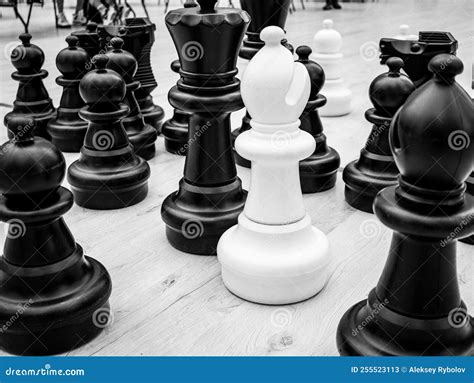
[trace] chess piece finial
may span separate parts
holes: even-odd
[[[56,66],[62,75],[56,79],[56,83],[63,88],[60,104],[55,118],[49,121],[47,126],[47,130],[51,137],[54,144],[63,152],[79,152],[82,146],[87,128],[87,122],[80,118],[78,112],[85,104],[79,93],[79,82],[88,70],[87,67],[90,61],[90,58],[85,50],[78,46],[79,40],[77,36],[69,35],[66,39],[68,47],[61,50],[56,57]]]
[[[474,161],[474,107],[471,99],[453,78],[462,71],[462,62],[457,56],[442,54],[434,57],[428,65],[435,77],[414,91],[395,115],[390,130],[390,146],[401,175],[398,185],[387,187],[374,200],[374,212],[381,222],[394,231],[388,259],[376,288],[370,293],[368,298],[349,309],[340,321],[337,337],[339,352],[343,355],[399,356],[430,355],[446,356],[457,355],[472,355],[474,336],[473,318],[469,315],[460,295],[456,267],[456,240],[474,234],[474,198],[465,192],[465,182],[471,172]],[[361,324],[370,314],[374,319],[365,326]],[[365,327],[355,335],[353,331],[361,326]],[[373,316],[373,308],[377,308],[377,316]]]
[[[309,101],[300,117],[301,124],[300,128],[312,135],[316,143],[316,147],[314,151],[310,156],[299,163],[300,177],[301,185],[303,193],[311,193],[320,192],[332,188],[335,184],[340,163],[340,156],[335,150],[327,145],[327,140],[323,130],[323,126],[319,116],[318,109],[325,105],[326,101],[325,97],[319,93],[325,82],[325,73],[321,66],[315,62],[309,59],[312,52],[311,48],[307,46],[299,46],[296,51],[298,57],[297,61],[303,64],[306,68],[309,74],[311,82],[311,89]]]
[[[125,103],[128,107],[130,111],[128,115],[122,121],[127,134],[136,154],[147,160],[153,158],[156,152],[155,143],[157,136],[156,129],[150,125],[145,123],[144,119],[135,96],[135,92],[140,88],[140,83],[134,80],[137,71],[138,65],[136,60],[132,54],[122,49],[125,41],[119,37],[113,37],[110,42],[112,48],[107,53],[109,60],[107,63],[107,67],[117,72],[124,80],[126,84],[126,92]]]
[[[322,107],[319,112],[321,116],[341,116],[347,114],[351,111],[351,103],[352,93],[344,84],[342,78],[341,70],[343,55],[341,52],[342,44],[342,37],[340,33],[333,28],[334,22],[329,19],[323,20],[323,28],[316,33],[313,39],[313,51],[311,59],[321,65],[324,70],[326,78],[324,94],[327,99],[327,103]]]
[[[328,242],[324,234],[312,226],[304,207],[297,163],[315,152],[315,139],[306,132],[299,129],[299,118],[307,103],[312,89],[308,72],[303,64],[294,61],[290,52],[279,44],[285,32],[280,28],[271,25],[262,31],[261,38],[266,44],[251,60],[243,77],[241,89],[244,102],[251,116],[252,129],[241,134],[236,141],[236,151],[252,162],[252,182],[244,211],[239,217],[238,224],[224,233],[218,244],[218,258],[222,268],[222,278],[227,288],[244,299],[263,304],[286,304],[301,301],[318,293],[327,281]]]
[[[133,153],[133,149],[122,123],[123,118],[129,114],[130,108],[123,102],[126,94],[126,84],[122,77],[115,71],[107,68],[109,57],[104,54],[94,56],[93,61],[96,69],[89,72],[81,79],[79,87],[80,93],[87,106],[80,110],[80,116],[89,122],[79,160],[73,163],[68,170],[68,179],[78,205],[86,208],[103,210],[123,208],[140,202],[147,196],[148,190],[147,182],[150,175],[150,169],[146,161]]]
[[[360,210],[371,213],[373,212],[373,202],[377,194],[386,187],[397,184],[399,172],[391,152],[389,144],[389,135],[390,125],[394,115],[415,89],[413,82],[406,75],[399,73],[404,64],[403,60],[397,57],[387,59],[388,71],[376,77],[369,86],[369,97],[374,106],[366,111],[365,118],[374,125],[365,146],[361,151],[359,159],[348,164],[345,168],[343,174],[343,179],[346,185],[345,190],[345,198],[350,205]]]
[[[251,21],[246,32],[246,37],[239,52],[239,56],[245,60],[249,60],[264,46],[264,42],[260,38],[260,34],[265,27],[272,26],[276,26],[284,29],[291,2],[290,0],[268,0],[264,1],[240,0],[241,8],[247,12],[251,16]],[[250,116],[247,110],[242,120],[242,124],[239,128],[232,131],[232,140],[234,145],[235,140],[239,134],[250,129]],[[251,163],[239,155],[234,149],[235,160],[238,165],[249,168]],[[284,37],[281,43],[293,53],[293,47]]]
[[[240,81],[235,78],[237,57],[237,53],[250,20],[249,15],[243,10],[231,8],[215,8],[214,12],[209,13],[209,8],[214,7],[215,1],[200,1],[201,7],[184,8],[170,11],[166,16],[165,21],[174,43],[180,62],[180,79],[175,87],[170,90],[168,98],[174,108],[190,113],[189,122],[189,139],[183,179],[180,181],[179,190],[168,196],[163,202],[161,214],[166,226],[167,239],[173,247],[186,252],[196,254],[215,255],[218,240],[224,231],[235,224],[244,204],[246,194],[242,189],[233,158],[230,135],[230,113],[241,109],[243,105],[240,93]]]
[[[4,118],[4,124],[8,127],[8,121],[14,117],[18,117],[35,120],[35,127],[34,134],[47,139],[51,138],[46,129],[48,122],[55,116],[56,112],[51,99],[44,85],[43,80],[48,76],[48,72],[42,68],[45,58],[44,53],[41,48],[36,45],[31,43],[31,35],[28,33],[23,33],[18,37],[22,43],[12,50],[10,59],[16,71],[12,73],[12,78],[19,83],[15,101],[13,103],[13,110],[6,114]],[[7,129],[8,138],[12,138],[11,132]]]
[[[108,301],[111,291],[111,279],[105,268],[94,259],[83,255],[83,250],[75,241],[62,216],[72,207],[73,197],[70,191],[61,186],[65,173],[66,165],[64,156],[52,143],[40,137],[33,136],[36,120],[14,115],[7,123],[13,138],[0,147],[0,220],[9,225],[3,254],[0,258],[0,302],[1,310],[0,321],[5,324],[10,318],[17,317],[0,334],[0,346],[10,353],[25,355],[49,355],[68,351],[84,344],[97,335],[103,328],[95,325],[95,316],[98,310],[110,313]],[[18,317],[18,307],[24,305],[28,308]]]

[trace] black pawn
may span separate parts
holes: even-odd
[[[162,131],[165,141],[165,147],[168,152],[181,155],[186,155],[188,146],[187,144],[188,140],[188,127],[190,114],[177,108],[174,108],[172,119],[166,120],[162,127]],[[180,65],[178,60],[176,60],[171,63],[171,68],[175,73],[179,73]]]
[[[68,180],[78,205],[87,208],[103,210],[122,208],[133,205],[143,200],[148,192],[148,185],[147,181],[150,175],[150,169],[148,163],[140,157],[134,154],[126,132],[122,124],[122,119],[129,114],[129,109],[123,102],[126,92],[126,84],[120,75],[114,71],[106,68],[109,58],[105,55],[98,55],[93,58],[96,69],[86,74],[80,83],[80,93],[87,105],[80,112],[80,116],[89,121],[89,125],[79,159],[68,168]]]
[[[145,122],[134,94],[140,87],[139,81],[134,81],[134,77],[137,71],[137,62],[132,54],[122,49],[124,44],[123,39],[119,37],[115,37],[110,42],[112,47],[107,53],[109,60],[106,67],[117,72],[124,80],[126,84],[126,89],[125,104],[129,107],[130,111],[128,115],[122,121],[124,127],[136,154],[148,160],[154,157],[156,152],[155,143],[157,136],[157,130]]]
[[[162,206],[162,217],[166,225],[166,234],[171,245],[180,250],[194,254],[215,255],[218,240],[226,230],[237,223],[238,216],[243,210],[246,194],[242,189],[240,180],[237,176],[230,135],[230,113],[244,107],[240,92],[240,81],[235,78],[236,72],[237,52],[250,19],[247,13],[241,10],[222,8],[215,9],[216,0],[198,0],[200,7],[179,9],[169,12],[166,17],[166,25],[172,37],[179,56],[181,68],[179,82],[169,91],[169,100],[173,107],[191,113],[189,124],[189,145],[183,177],[178,190],[167,197]]]
[[[17,70],[11,74],[13,79],[19,82],[19,86],[13,106],[13,110],[5,115],[4,122],[7,127],[10,119],[16,117],[23,117],[27,119],[33,119],[35,123],[34,135],[50,139],[46,129],[48,122],[55,117],[56,111],[42,80],[48,76],[48,71],[41,69],[45,59],[43,51],[37,46],[30,43],[31,35],[27,33],[23,33],[19,37],[22,43],[12,50],[11,59],[13,65]],[[12,133],[8,130],[8,137],[12,139]]]
[[[469,195],[474,196],[474,171],[470,176],[466,182],[467,189],[466,191]],[[474,245],[474,235],[463,239],[461,239],[461,242],[463,242],[467,244]]]
[[[63,87],[63,91],[58,109],[56,118],[49,121],[47,128],[48,132],[52,138],[52,142],[63,152],[79,152],[83,144],[84,138],[87,128],[87,122],[80,118],[78,112],[85,104],[79,93],[79,85],[80,81],[87,71],[86,67],[90,62],[90,58],[85,50],[77,46],[79,39],[75,36],[68,36],[66,40],[68,47],[60,51],[56,59],[56,63],[58,70],[63,74],[56,79],[56,83]]]
[[[401,74],[400,70],[403,66],[403,60],[395,56],[387,60],[389,71],[376,77],[372,82],[369,89],[369,97],[375,108],[368,109],[365,114],[365,118],[373,125],[370,136],[361,152],[359,160],[350,163],[344,168],[343,179],[346,185],[345,190],[346,201],[355,208],[366,212],[373,213],[372,206],[376,195],[386,187],[396,185],[399,172],[396,165],[389,146],[389,132],[392,119],[395,114],[415,88],[413,82],[405,75]]]
[[[93,338],[105,327],[103,319],[110,314],[108,299],[112,288],[109,274],[102,264],[92,258],[83,255],[83,248],[75,240],[62,217],[73,206],[73,194],[61,185],[65,174],[66,166],[64,156],[53,144],[42,138],[31,135],[36,121],[12,116],[8,126],[14,138],[0,147],[0,220],[7,223],[8,229],[3,255],[0,259],[0,323],[7,324],[0,333],[0,346],[9,353],[25,355],[49,355],[68,351],[84,344]]]
[[[401,175],[397,186],[388,187],[378,194],[374,203],[374,212],[381,222],[394,230],[391,248],[379,283],[366,300],[358,303],[348,310],[340,321],[337,333],[337,344],[341,355],[409,356],[434,355],[444,356],[472,355],[474,343],[474,319],[469,315],[460,295],[456,266],[456,239],[474,234],[474,198],[465,193],[465,181],[471,172],[474,161],[474,146],[467,143],[474,141],[474,109],[470,97],[455,81],[454,77],[463,71],[463,63],[455,56],[441,53],[430,61],[429,68],[435,74],[432,80],[414,91],[394,118],[390,133],[390,145]]]
[[[291,2],[290,0],[267,0],[263,1],[245,0],[240,0],[241,8],[250,15],[251,21],[246,32],[247,37],[243,42],[242,46],[239,52],[239,56],[246,60],[251,60],[255,55],[265,44],[260,38],[260,33],[266,26],[277,26],[284,29]],[[234,147],[235,140],[241,133],[250,129],[250,124],[251,118],[247,110],[243,118],[241,127],[232,131],[232,143]],[[235,159],[237,164],[247,168],[251,168],[251,162],[241,156],[234,150]],[[293,52],[293,47],[285,40],[281,41],[283,45]]]
[[[296,51],[298,58],[297,62],[301,63],[307,68],[311,81],[311,91],[309,100],[303,113],[300,118],[301,124],[300,128],[313,136],[316,142],[316,148],[313,154],[299,163],[301,185],[303,193],[312,193],[324,191],[334,187],[336,181],[338,169],[340,165],[340,156],[335,150],[327,145],[325,134],[323,132],[323,126],[317,109],[325,105],[327,101],[325,97],[319,93],[325,82],[325,75],[323,70],[320,65],[308,59],[312,51],[310,47],[306,46],[299,46]]]

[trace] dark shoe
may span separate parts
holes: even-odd
[[[332,6],[334,9],[338,9],[338,10],[342,9],[342,7],[338,2],[334,2],[332,5]]]
[[[328,4],[324,6],[323,9],[324,10],[332,10],[333,8],[333,6]]]

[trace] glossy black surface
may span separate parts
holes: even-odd
[[[17,70],[11,74],[13,79],[19,83],[15,99],[13,103],[13,110],[5,115],[4,119],[4,123],[7,128],[9,120],[17,117],[35,120],[35,126],[33,134],[47,139],[51,138],[46,129],[48,122],[55,117],[56,111],[42,80],[48,76],[48,71],[41,69],[44,62],[44,54],[40,47],[30,43],[31,35],[27,33],[23,33],[19,37],[22,43],[13,49],[11,53],[11,61],[13,65]],[[8,138],[13,137],[10,131],[8,131]]]
[[[345,190],[346,201],[352,206],[360,210],[371,213],[373,212],[373,202],[377,194],[386,187],[396,184],[399,172],[396,165],[389,146],[389,135],[390,125],[394,114],[404,103],[410,94],[414,91],[415,87],[413,83],[407,76],[400,73],[401,68],[403,68],[403,60],[396,56],[387,60],[389,71],[376,77],[371,84],[369,90],[369,97],[375,108],[368,109],[365,114],[366,119],[373,124],[372,130],[364,148],[363,148],[359,159],[348,164],[345,168],[343,174],[343,179],[346,185]]]
[[[326,104],[326,98],[319,93],[325,82],[325,75],[321,66],[308,58],[312,52],[311,48],[307,46],[299,46],[296,51],[298,58],[297,62],[302,63],[308,71],[311,81],[311,90],[310,97],[305,109],[300,117],[301,124],[300,128],[309,133],[314,137],[316,144],[314,154],[299,163],[301,185],[303,193],[312,193],[319,192],[330,189],[335,185],[338,169],[340,165],[340,157],[337,151],[327,145],[327,140],[323,130],[322,122],[319,116],[318,109]]]
[[[11,353],[25,355],[46,355],[69,351],[86,343],[104,328],[96,316],[110,314],[108,300],[111,293],[111,279],[105,268],[94,259],[83,255],[82,247],[77,244],[62,217],[73,205],[73,196],[70,191],[60,186],[64,178],[66,166],[64,156],[53,144],[42,138],[33,136],[34,121],[19,117],[12,117],[8,123],[14,139],[1,146],[0,177],[0,220],[9,225],[3,255],[0,259],[0,322],[5,324],[0,334],[0,347]]]
[[[86,74],[80,82],[80,93],[87,105],[80,111],[80,115],[89,122],[87,131],[79,159],[68,168],[68,180],[78,205],[87,208],[103,210],[122,208],[133,205],[141,201],[146,197],[148,190],[148,179],[150,175],[150,169],[147,162],[142,158],[134,154],[132,147],[122,123],[122,119],[129,114],[129,109],[123,102],[126,92],[125,82],[117,72],[106,68],[109,58],[105,55],[96,55],[93,60],[97,68]]]
[[[465,181],[471,172],[474,159],[474,146],[468,144],[474,137],[474,110],[470,97],[454,80],[454,76],[462,72],[464,66],[458,57],[442,53],[430,60],[429,69],[435,76],[412,93],[395,117],[390,132],[390,145],[400,173],[399,184],[385,189],[374,200],[374,212],[381,222],[394,231],[392,242],[387,261],[379,282],[367,300],[360,302],[347,311],[340,322],[337,334],[337,343],[341,355],[446,355],[473,355],[474,319],[469,315],[460,295],[456,266],[456,240],[474,234],[474,198],[465,192]]]
[[[87,53],[83,48],[77,46],[79,41],[76,36],[68,36],[66,40],[68,47],[60,51],[56,59],[56,65],[63,76],[56,78],[56,83],[64,88],[62,94],[59,107],[57,111],[57,116],[48,122],[47,130],[52,139],[52,141],[62,152],[79,152],[83,144],[84,138],[87,128],[87,122],[81,119],[78,112],[85,104],[79,93],[79,85],[80,81],[87,71],[87,67],[90,63],[90,58]]]
[[[244,12],[237,9],[215,8],[216,0],[201,1],[197,1],[200,7],[180,9],[169,12],[166,17],[166,25],[170,32],[180,59],[181,78],[169,93],[169,101],[176,108],[190,113],[188,143],[188,149],[183,178],[180,182],[179,190],[168,196],[163,203],[161,213],[166,226],[167,237],[172,246],[180,250],[194,254],[215,255],[218,241],[223,232],[237,223],[237,219],[244,206],[246,194],[242,189],[240,180],[237,175],[231,144],[230,127],[230,113],[243,107],[240,91],[240,81],[235,78],[236,70],[237,51],[249,22],[249,16]]]

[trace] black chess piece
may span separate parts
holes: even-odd
[[[406,40],[401,40],[393,38],[382,38],[379,43],[380,55],[381,64],[385,64],[390,57],[399,57],[403,59],[404,63],[404,70],[417,87],[421,86],[431,78],[432,74],[428,68],[428,64],[433,57],[439,54],[446,53],[455,55],[457,50],[458,44],[457,40],[449,32],[435,31],[420,31],[418,41]]]
[[[128,115],[122,119],[122,123],[125,129],[136,154],[147,160],[153,158],[156,152],[155,143],[157,136],[157,132],[155,128],[145,122],[137,101],[135,97],[135,93],[140,87],[140,82],[133,80],[137,70],[137,62],[132,54],[122,49],[124,43],[122,38],[118,37],[114,37],[110,42],[112,47],[107,53],[109,60],[106,67],[117,72],[124,80],[126,84],[126,92],[125,103],[130,110]]]
[[[189,144],[183,178],[180,182],[179,190],[166,198],[162,206],[162,217],[167,226],[166,232],[169,242],[179,250],[196,254],[216,254],[217,243],[223,232],[237,223],[237,219],[244,206],[246,194],[242,189],[240,180],[237,175],[232,148],[230,132],[230,113],[244,107],[240,92],[240,81],[235,78],[237,53],[250,19],[245,11],[232,8],[215,8],[216,0],[198,0],[200,7],[174,10],[168,13],[165,20],[179,56],[181,68],[179,82],[169,91],[169,100],[173,107],[192,113],[189,123]]]
[[[75,240],[62,217],[73,205],[73,194],[61,185],[66,169],[64,156],[54,145],[43,138],[32,136],[35,120],[15,116],[10,118],[8,126],[14,138],[0,147],[0,220],[9,225],[3,255],[0,259],[0,323],[4,324],[0,337],[0,346],[9,353],[25,355],[40,355],[61,353],[83,345],[94,337],[105,327],[103,319],[110,313],[108,300],[111,293],[111,279],[103,265],[94,259],[84,255],[81,247]]]
[[[103,51],[107,50],[106,45],[113,37],[121,37],[124,41],[124,49],[132,54],[136,59],[138,63],[138,68],[134,80],[140,82],[141,86],[135,93],[136,98],[138,102],[140,110],[144,117],[146,123],[152,126],[160,133],[164,116],[164,112],[162,108],[154,103],[153,97],[151,95],[152,91],[158,86],[153,73],[150,56],[152,47],[155,41],[155,33],[156,27],[147,17],[136,17],[132,18],[127,18],[124,25],[101,25],[97,28]]]
[[[467,178],[466,185],[467,187],[466,192],[472,196],[474,196],[474,172],[472,172],[468,179]],[[469,237],[461,239],[461,242],[471,245],[474,245],[474,235]]]
[[[397,184],[399,172],[391,152],[389,144],[389,133],[391,120],[395,114],[415,88],[413,83],[406,75],[399,73],[403,65],[403,59],[396,57],[386,60],[389,71],[376,77],[371,84],[369,90],[369,97],[375,108],[368,109],[365,114],[365,118],[373,125],[371,132],[358,160],[350,163],[344,168],[343,179],[346,185],[345,190],[346,201],[355,208],[366,212],[373,213],[372,206],[376,195],[386,187]]]
[[[100,53],[101,49],[101,44],[97,30],[98,26],[95,22],[89,22],[84,29],[78,30],[71,33],[71,35],[76,36],[79,41],[79,46],[85,50],[91,59],[96,55]],[[94,67],[91,61],[87,66],[87,70],[92,70]]]
[[[22,43],[13,49],[11,56],[11,61],[13,65],[17,70],[11,75],[14,80],[19,82],[16,98],[13,104],[13,110],[5,115],[4,120],[5,126],[8,126],[8,122],[11,118],[18,117],[23,117],[35,120],[35,128],[33,134],[47,139],[51,138],[47,132],[46,127],[49,121],[55,117],[56,112],[51,99],[43,83],[43,79],[47,77],[48,73],[45,69],[41,69],[45,59],[43,51],[37,46],[30,42],[32,36],[28,33],[24,33],[19,36]],[[12,133],[8,130],[8,137],[12,139]]]
[[[56,65],[58,70],[63,74],[56,79],[56,83],[64,88],[63,90],[56,118],[50,120],[47,126],[47,130],[57,148],[64,152],[79,152],[83,144],[84,138],[87,128],[87,122],[80,118],[78,112],[85,104],[79,93],[79,85],[80,81],[87,71],[86,67],[90,63],[90,59],[86,51],[82,48],[78,47],[78,38],[75,36],[68,36],[66,40],[68,47],[60,51],[56,59]]]
[[[454,55],[442,54],[433,58],[428,66],[435,76],[423,86],[414,91],[394,118],[390,132],[390,146],[401,174],[398,186],[391,186],[379,193],[374,202],[374,212],[383,223],[394,230],[389,256],[377,287],[370,293],[368,299],[358,303],[346,312],[340,322],[337,332],[338,351],[343,355],[411,356],[416,355],[472,355],[474,343],[474,319],[469,316],[460,295],[456,267],[456,239],[474,234],[474,198],[465,193],[465,181],[471,172],[474,159],[474,146],[468,143],[474,139],[474,109],[470,97],[453,79],[464,70],[461,60]]]
[[[247,12],[251,17],[251,21],[246,34],[247,38],[243,42],[243,44],[239,52],[239,56],[245,60],[249,60],[264,46],[264,42],[260,38],[260,33],[265,27],[274,25],[284,29],[290,6],[292,0],[268,0],[264,1],[240,0],[241,8]],[[232,131],[232,144],[234,145],[235,140],[239,134],[250,129],[250,114],[246,111],[241,127]],[[242,157],[234,150],[235,159],[237,164],[247,168],[251,167],[251,162]],[[293,48],[285,39],[281,43],[293,52]]]
[[[168,152],[181,155],[186,155],[187,151],[188,133],[188,127],[190,114],[184,111],[174,108],[172,119],[166,120],[162,127],[162,131],[165,141],[165,147]],[[180,65],[179,60],[176,60],[171,63],[171,68],[174,72],[179,73]]]
[[[313,154],[299,163],[300,175],[300,180],[303,193],[312,193],[324,191],[334,187],[336,181],[338,169],[340,165],[340,156],[335,150],[327,145],[327,141],[317,109],[325,105],[327,100],[324,96],[319,93],[325,82],[325,75],[321,66],[308,58],[312,52],[311,48],[307,46],[299,46],[296,51],[298,58],[297,62],[301,63],[307,68],[311,81],[311,91],[310,98],[303,113],[300,118],[301,123],[300,128],[313,136],[316,142],[316,148]]]
[[[86,208],[104,210],[122,208],[133,205],[143,200],[149,191],[147,181],[150,175],[150,169],[148,163],[142,158],[134,154],[126,132],[122,124],[122,119],[129,114],[129,108],[123,102],[126,92],[126,84],[120,75],[114,71],[106,68],[109,58],[105,55],[96,55],[93,59],[96,69],[86,74],[80,82],[80,93],[87,106],[80,110],[80,116],[90,122],[88,127],[79,160],[75,161],[68,169],[68,180],[78,205]]]

